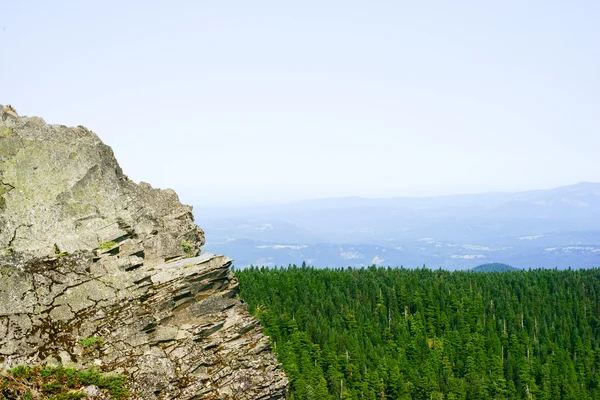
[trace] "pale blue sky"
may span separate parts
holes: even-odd
[[[600,2],[596,1],[259,1],[53,1],[0,0],[0,104],[12,103],[21,114],[43,116],[47,122],[89,127],[113,148],[125,172],[133,179],[176,189],[184,202],[197,204],[267,202],[330,196],[397,196],[543,188],[585,181],[600,181]]]

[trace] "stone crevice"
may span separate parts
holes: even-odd
[[[19,225],[14,229],[12,237],[9,241],[7,246],[10,250],[11,249],[14,242],[17,238],[18,230],[21,228],[28,228],[32,226],[31,224],[22,224],[20,225]]]
[[[0,184],[9,188],[10,189],[6,189],[8,190],[3,191],[3,194],[7,193],[11,190],[13,190],[17,188],[13,185],[7,182],[5,182],[2,180],[0,180]]]

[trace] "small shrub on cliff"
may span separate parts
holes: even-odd
[[[186,257],[190,258],[194,256],[194,250],[193,245],[189,242],[185,240],[183,240],[181,244],[184,252],[186,255]]]
[[[0,371],[0,399],[37,399],[60,400],[72,400],[84,398],[86,394],[79,389],[83,387],[94,385],[108,393],[113,400],[124,400],[129,398],[129,392],[126,387],[127,379],[124,375],[106,375],[92,369],[83,371],[70,368],[54,367],[28,367],[20,366],[6,371]]]
[[[61,250],[57,244],[55,242],[54,247],[54,252],[56,257],[59,258],[61,258],[69,255],[71,254],[67,251],[61,251]]]

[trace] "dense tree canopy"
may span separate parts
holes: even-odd
[[[289,398],[293,400],[360,399],[569,399],[573,400],[600,399],[600,270],[541,270],[495,273],[453,272],[424,269],[414,270],[370,267],[366,269],[319,269],[291,266],[284,269],[252,268],[236,271],[243,297],[253,314],[259,317],[291,382]]]

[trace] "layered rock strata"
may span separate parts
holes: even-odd
[[[229,269],[231,259],[199,252],[205,238],[202,230],[195,225],[190,207],[182,205],[174,191],[153,189],[149,184],[135,184],[124,175],[111,150],[94,133],[83,127],[71,128],[47,124],[39,118],[18,117],[15,111],[0,106],[0,368],[44,364],[98,369],[129,376],[131,388],[136,397],[146,399],[280,399],[285,397],[287,379],[270,351],[269,340],[263,333],[257,320],[250,316],[237,295],[239,284]]]

